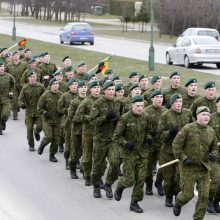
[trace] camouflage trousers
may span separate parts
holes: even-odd
[[[45,136],[43,138],[41,142],[42,145],[45,146],[51,143],[50,146],[50,153],[52,154],[56,154],[58,150],[59,139],[60,125],[58,124],[51,124],[44,120],[43,121],[43,131]]]
[[[211,171],[210,172],[210,177],[211,181],[210,184],[209,197],[211,198],[215,198],[219,200],[220,202],[220,166],[218,162],[210,162]]]
[[[123,176],[121,177],[119,177],[119,184],[123,189],[130,187],[134,185],[133,191],[132,194],[132,199],[139,201],[141,201],[143,200],[144,190],[143,191],[146,174],[147,160],[147,158],[123,158]]]
[[[71,141],[71,124],[67,122],[64,128],[65,145],[64,156],[64,158],[67,160],[69,160],[70,155]]]
[[[194,188],[195,184],[196,184],[198,192],[198,199],[196,204],[195,211],[192,219],[199,220],[203,219],[206,212],[206,210],[209,194],[209,183],[210,177],[209,172],[205,167],[201,167],[201,169],[193,169],[185,167],[186,168],[182,167],[180,168],[181,190],[177,196],[177,203],[178,203],[182,206],[189,202],[194,196]]]
[[[165,192],[166,197],[173,197],[173,195],[177,195],[180,190],[179,181],[180,177],[179,175],[179,171],[178,164],[174,164],[163,168],[164,189],[164,194]],[[161,151],[161,160],[164,163],[171,162],[169,161],[175,160],[175,158],[173,154],[165,152],[166,151]]]
[[[2,130],[2,123],[6,123],[9,117],[10,113],[10,111],[11,107],[9,101],[8,103],[2,104],[0,104],[0,130]]]
[[[106,157],[109,163],[109,167],[107,173],[106,179],[106,183],[112,185],[117,179],[118,175],[119,155],[118,148],[112,143],[114,142],[107,142],[101,143],[97,141],[93,141],[93,158],[92,177],[92,185],[97,186],[99,186],[103,172],[103,168],[105,167],[106,161]]]
[[[25,116],[25,121],[27,132],[27,138],[29,146],[34,146],[34,135],[32,134],[36,133],[40,133],[42,130],[43,125],[42,122],[42,118],[40,117],[34,117],[27,114]],[[36,126],[34,129],[34,125],[36,124]]]
[[[13,117],[16,118],[17,118],[19,109],[18,100],[19,95],[21,90],[21,88],[17,87],[16,87],[14,91],[11,105],[11,109],[13,113]]]

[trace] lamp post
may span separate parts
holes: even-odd
[[[12,40],[14,40],[15,42],[16,38],[16,28],[15,23],[16,11],[15,13],[16,4],[15,0],[14,0],[13,7],[13,23],[12,36]]]
[[[151,0],[150,5],[151,11],[150,15],[152,16],[150,16],[151,20],[150,18],[151,22],[151,33],[150,42],[149,57],[149,70],[152,71],[154,70],[154,48],[153,44],[154,38],[154,15],[153,4],[153,0]]]

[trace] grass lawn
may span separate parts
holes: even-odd
[[[163,77],[168,77],[170,72],[175,70],[181,72],[182,80],[182,85],[188,78],[195,77],[199,80],[199,93],[202,94],[202,86],[206,81],[211,80],[216,81],[217,85],[217,89],[220,88],[220,77],[211,74],[203,73],[177,66],[172,66],[160,64],[155,64],[155,71],[148,71],[148,62],[143,61],[134,59],[126,58],[118,56],[114,56],[111,61],[110,65],[114,70],[114,74],[122,77],[124,83],[128,83],[128,75],[132,70],[136,70],[142,74],[147,74],[148,76],[159,75]],[[62,66],[62,59],[67,55],[71,56],[74,66],[82,60],[86,61],[89,70],[96,65],[97,65],[99,61],[108,56],[108,54],[87,51],[77,48],[77,46],[68,47],[66,46],[29,39],[26,46],[32,49],[32,53],[36,54],[43,51],[48,51],[51,55],[51,61],[56,63],[58,66]],[[9,47],[16,43],[11,39],[11,36],[5,35],[0,35],[0,47],[4,46]],[[168,87],[169,83],[169,78],[163,80],[163,88]],[[17,38],[17,42],[23,38]],[[100,74],[100,78],[102,77]]]

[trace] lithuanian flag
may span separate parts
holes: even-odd
[[[19,42],[18,41],[18,46],[26,47],[24,46],[26,46],[27,38],[24,38],[24,39]]]
[[[100,62],[99,61],[97,72],[96,70],[96,74],[100,73],[101,72],[104,76],[105,71],[108,67],[110,62],[110,60],[112,57],[112,55],[106,58]]]

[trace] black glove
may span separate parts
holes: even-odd
[[[13,92],[9,92],[9,98],[12,99],[13,99]]]
[[[106,119],[109,120],[115,119],[117,116],[115,112],[111,111],[106,114]]]
[[[151,136],[154,137],[157,135],[157,128],[153,128],[150,132]]]
[[[59,112],[59,116],[61,117],[65,114],[63,112]]]
[[[174,136],[178,133],[179,129],[177,124],[176,126],[172,127],[169,132],[171,136]]]
[[[50,119],[51,115],[50,113],[46,111],[45,113],[44,111],[44,116],[46,119]]]
[[[218,157],[210,153],[209,152],[208,159],[213,162],[218,160]]]
[[[152,138],[146,138],[146,144],[148,145],[152,145],[153,143],[153,142]]]
[[[20,106],[20,108],[25,109],[26,109],[26,106],[23,102]]]
[[[130,151],[132,151],[134,149],[134,145],[135,146],[133,142],[130,141],[125,144],[125,148]]]
[[[194,164],[193,160],[190,158],[188,158],[184,160],[183,163],[186,167],[187,166]]]

